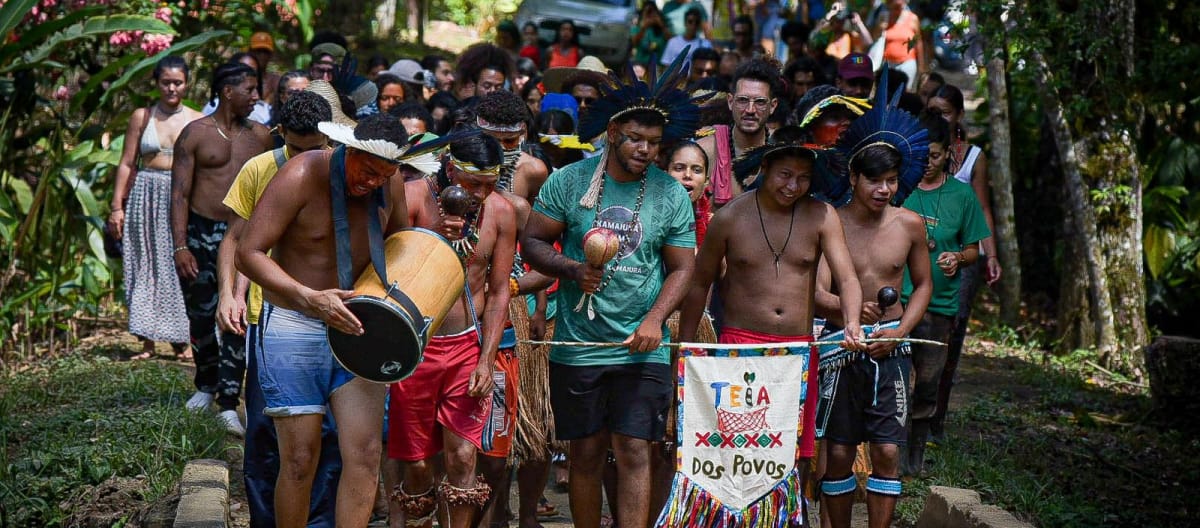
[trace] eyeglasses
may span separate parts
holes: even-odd
[[[733,100],[734,106],[741,108],[747,108],[752,102],[756,109],[765,109],[771,101],[766,98],[756,98],[752,99],[745,96],[736,96]]]
[[[580,97],[576,96],[574,98],[580,106],[584,106],[593,104],[599,99],[595,97]]]

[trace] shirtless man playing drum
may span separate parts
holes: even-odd
[[[473,525],[480,508],[489,499],[489,486],[475,478],[477,454],[488,446],[481,445],[485,425],[492,420],[493,371],[515,282],[510,279],[516,245],[517,223],[515,206],[496,190],[503,158],[501,143],[485,134],[453,142],[437,180],[428,177],[405,183],[409,219],[414,226],[426,228],[452,240],[466,267],[467,287],[462,300],[453,306],[424,352],[424,360],[410,377],[392,386],[389,420],[389,457],[403,462],[404,478],[395,495],[411,526],[431,526],[439,501],[448,507],[450,528],[466,528]],[[438,201],[438,195],[452,184],[462,188],[470,197],[468,209],[461,213],[448,201]],[[444,455],[445,481],[436,483],[434,463],[438,454]]]
[[[409,225],[402,178],[393,178],[408,146],[406,130],[396,118],[382,113],[361,120],[351,134],[329,136],[346,146],[330,151],[307,151],[292,158],[274,177],[255,208],[237,251],[237,267],[247,278],[263,287],[265,300],[260,321],[262,340],[259,350],[260,380],[266,400],[265,413],[273,418],[279,439],[281,465],[274,499],[278,527],[303,527],[307,522],[311,486],[320,452],[322,417],[329,405],[337,424],[343,467],[337,493],[336,517],[338,526],[365,526],[369,522],[378,479],[385,386],[354,377],[334,360],[327,342],[327,325],[349,335],[362,335],[363,327],[342,301],[354,295],[340,286],[332,200],[344,200],[350,236],[348,244],[351,276],[358,277],[370,262],[368,222],[377,191],[385,197],[383,210],[378,213],[385,237]],[[341,176],[345,192],[338,196],[330,189]]]

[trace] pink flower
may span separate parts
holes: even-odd
[[[170,24],[172,20],[172,11],[170,7],[164,6],[155,11],[154,17],[166,23]]]
[[[60,101],[65,101],[69,99],[70,95],[69,91],[65,85],[62,85],[57,88],[54,94],[54,99]]]
[[[149,55],[154,55],[170,47],[173,40],[173,35],[165,34],[147,34],[142,37],[141,49]]]
[[[123,47],[131,44],[134,40],[132,33],[127,31],[119,31],[112,34],[109,39],[110,45],[117,47]]]

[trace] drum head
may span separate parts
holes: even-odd
[[[369,381],[384,383],[393,383],[408,377],[422,361],[425,342],[408,314],[393,304],[371,297],[356,297],[346,301],[347,308],[358,318],[364,329],[364,334],[360,336],[349,335],[330,327],[327,334],[329,343],[334,356],[342,366],[352,373]]]

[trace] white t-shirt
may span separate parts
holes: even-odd
[[[698,49],[705,48],[712,48],[712,43],[699,34],[692,40],[687,40],[681,35],[677,35],[671,38],[667,43],[661,59],[660,64],[665,66],[670,65],[685,48],[690,45],[689,58],[691,53]]]
[[[256,103],[251,113],[248,117],[249,120],[254,121],[266,125],[271,121],[271,105],[260,99]],[[218,102],[214,100],[209,102],[202,110],[202,114],[206,116],[211,114],[217,110]]]

